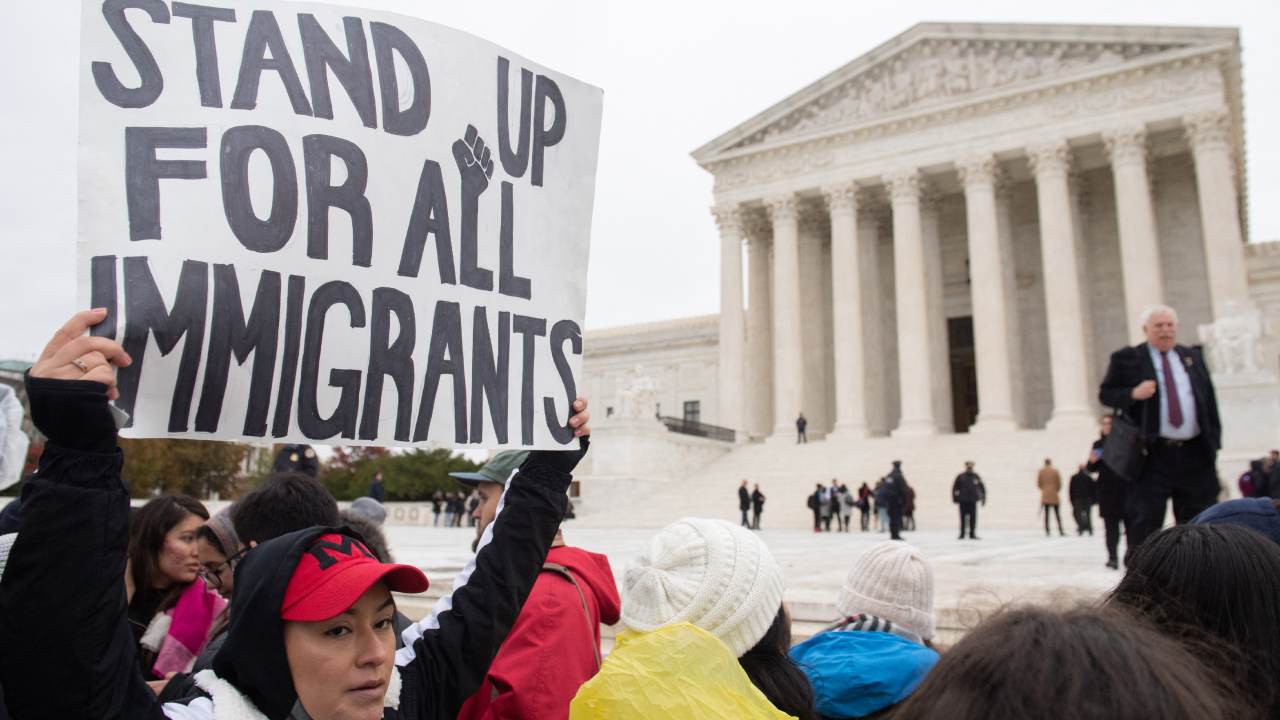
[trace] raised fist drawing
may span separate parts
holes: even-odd
[[[452,146],[452,151],[461,176],[464,195],[477,196],[484,192],[493,173],[494,165],[492,161],[490,149],[478,134],[478,130],[472,125],[468,125],[463,139],[455,141]]]

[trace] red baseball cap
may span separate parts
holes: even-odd
[[[346,611],[371,587],[379,581],[384,581],[390,591],[419,594],[428,588],[428,579],[420,569],[409,565],[382,563],[356,538],[335,533],[318,536],[302,555],[287,586],[281,609],[281,619],[288,621],[312,622],[329,619]]]

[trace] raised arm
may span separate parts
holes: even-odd
[[[464,702],[479,688],[498,649],[510,631],[537,578],[565,512],[572,471],[587,450],[589,430],[585,399],[574,403],[575,416],[570,420],[580,441],[579,448],[571,451],[533,451],[509,482],[493,523],[486,529],[473,563],[456,580],[447,609],[405,631],[406,647],[397,654],[397,662],[408,683],[421,683],[423,697],[436,709],[401,707],[404,718],[455,717]]]
[[[37,470],[25,491],[22,524],[0,584],[0,647],[21,651],[0,652],[0,682],[5,690],[5,702],[12,717],[105,718],[162,718],[159,707],[137,668],[134,642],[127,623],[124,579],[128,536],[129,494],[121,478],[123,457],[117,446],[115,424],[107,399],[115,396],[115,368],[132,362],[120,346],[109,339],[84,336],[85,330],[106,318],[105,310],[79,312],[52,339],[26,378],[33,420],[48,439]]]

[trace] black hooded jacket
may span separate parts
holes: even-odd
[[[125,613],[124,579],[129,497],[121,475],[122,459],[103,384],[27,379],[34,421],[49,438],[24,508],[24,523],[9,557],[0,592],[0,683],[14,718],[162,719],[165,711],[142,679]],[[396,657],[401,684],[398,710],[387,710],[387,719],[455,718],[463,702],[479,688],[491,662],[533,586],[562,517],[571,470],[586,449],[585,439],[579,452],[532,452],[510,484],[489,542],[478,551],[470,578],[453,589],[452,609],[437,616],[438,626],[427,629]],[[334,529],[310,528],[257,545],[237,566],[231,620],[226,641],[213,660],[213,670],[272,720],[288,718],[297,701],[284,649],[280,609],[291,572],[313,538]]]

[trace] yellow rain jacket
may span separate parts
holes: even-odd
[[[598,674],[582,686],[570,706],[569,720],[652,720],[656,718],[680,718],[684,720],[785,720],[794,717],[777,710],[752,683],[730,649],[715,636],[688,623],[680,623],[645,633],[623,632]]]

